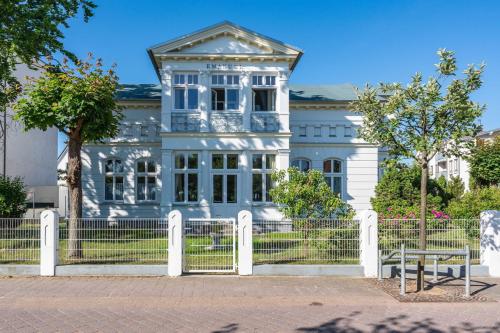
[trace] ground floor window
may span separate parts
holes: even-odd
[[[175,202],[198,202],[198,186],[199,164],[198,153],[188,152],[177,152],[174,157],[174,182]]]
[[[110,159],[105,162],[105,201],[119,201],[123,200],[123,187],[124,181],[123,172],[124,170],[122,161],[119,159]]]
[[[138,201],[153,201],[157,200],[156,194],[157,172],[157,167],[155,162],[151,160],[146,161],[138,161],[136,167],[136,183],[136,197]]]
[[[325,180],[335,194],[342,198],[342,193],[343,173],[343,169],[342,161],[338,159],[330,158],[332,159],[327,159],[323,161],[323,172],[325,176]]]
[[[212,156],[211,166],[212,178],[212,203],[237,203],[238,193],[238,184],[239,154],[226,154],[214,153]]]
[[[252,200],[255,202],[271,202],[271,197],[269,192],[273,186],[273,182],[271,176],[272,173],[276,168],[275,162],[276,158],[276,154],[252,154]]]

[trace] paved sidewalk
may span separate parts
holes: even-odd
[[[139,332],[161,331],[168,332],[294,332],[447,332],[500,332],[500,303],[410,304],[399,303],[379,290],[373,290],[367,280],[352,278],[310,277],[240,277],[218,276],[187,276],[179,278],[156,277],[150,278],[95,278],[89,277],[67,278],[0,278],[0,331],[43,332],[75,332],[116,331]],[[500,300],[500,279],[480,279],[494,286],[487,290],[490,297]]]

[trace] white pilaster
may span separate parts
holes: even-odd
[[[173,194],[172,195],[173,189],[172,183],[173,181],[172,171],[173,171],[172,165],[173,159],[172,154],[173,154],[172,150],[168,149],[162,149],[162,154],[161,158],[162,162],[161,167],[161,182],[162,186],[161,191],[161,200],[160,204],[161,210],[161,216],[164,217],[172,210]]]
[[[46,210],[41,213],[40,229],[40,276],[54,276],[58,258],[57,250],[58,242],[58,224],[59,216],[56,211]]]
[[[278,84],[277,99],[277,108],[279,115],[280,128],[280,132],[290,132],[289,123],[289,89],[288,82],[289,72],[280,72],[278,79],[279,86]]]
[[[252,169],[251,165],[252,159],[252,155],[250,151],[243,151],[240,157],[241,167],[241,174],[242,182],[241,180],[240,202],[240,206],[245,209],[251,209],[252,197]]]
[[[243,210],[238,213],[238,269],[239,275],[252,275],[253,269],[253,252],[252,229],[252,212],[245,210]]]
[[[364,273],[366,277],[377,277],[378,261],[378,217],[376,212],[372,210],[364,210],[357,214],[356,219],[360,220],[360,263],[364,268]]]
[[[252,103],[252,98],[253,100],[251,85],[251,76],[250,72],[243,72],[241,76],[242,99],[243,117],[243,130],[247,132],[251,132],[251,125]]]
[[[286,149],[280,149],[278,152],[276,164],[277,169],[280,170],[284,169],[288,169],[290,165],[289,157],[290,153],[290,150]]]
[[[174,210],[169,213],[168,218],[168,276],[178,276],[182,275],[183,265],[183,230],[182,215],[180,211]]]
[[[200,155],[200,166],[201,164],[200,172],[200,176],[199,180],[200,182],[199,193],[200,197],[199,200],[201,206],[209,207],[211,202],[210,170],[211,164],[209,151],[203,150]]]
[[[171,112],[172,106],[172,91],[171,86],[172,74],[171,70],[167,69],[160,69],[162,90],[161,99],[161,131],[171,132]]]
[[[500,211],[489,210],[481,212],[480,216],[481,224],[481,235],[480,244],[481,248],[480,253],[480,259],[481,265],[485,265],[489,267],[489,274],[493,277],[500,277]]]
[[[210,125],[209,120],[211,105],[211,96],[209,87],[210,87],[209,81],[210,73],[209,71],[204,70],[199,72],[200,74],[200,90],[199,94],[200,98],[199,102],[200,114],[200,132],[210,132]]]

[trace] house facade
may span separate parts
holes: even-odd
[[[320,169],[333,190],[357,210],[368,209],[378,178],[378,165],[383,157],[377,146],[368,143],[357,137],[356,130],[362,123],[362,117],[347,110],[348,103],[356,98],[354,87],[348,84],[332,86],[295,86],[288,82],[302,55],[299,49],[228,22],[224,22],[147,49],[161,84],[123,85],[117,97],[124,109],[120,135],[104,143],[88,144],[83,147],[83,211],[85,216],[116,217],[165,217],[172,209],[179,209],[186,217],[234,217],[242,209],[251,210],[256,218],[265,219],[280,218],[279,211],[268,194],[272,185],[271,172],[294,165],[302,170]]]
[[[469,164],[465,156],[460,157],[454,156],[445,156],[442,152],[438,152],[429,163],[429,177],[436,180],[442,176],[447,180],[451,180],[452,177],[457,177],[461,179],[464,184],[466,192],[470,187],[470,173]],[[476,135],[475,142],[482,141],[490,141],[500,135],[500,128],[487,131],[482,131]]]

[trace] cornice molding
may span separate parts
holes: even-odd
[[[160,135],[161,137],[172,138],[188,137],[205,138],[261,138],[265,137],[280,138],[290,138],[293,134],[290,132],[253,132],[234,132],[230,133],[224,132],[161,132]]]

